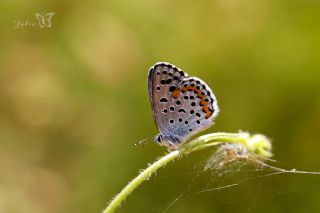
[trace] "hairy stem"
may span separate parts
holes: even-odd
[[[181,156],[190,154],[191,152],[196,151],[203,149],[212,147],[224,143],[237,143],[241,144],[251,153],[263,158],[272,157],[271,148],[271,144],[269,140],[264,136],[259,134],[250,136],[248,133],[214,133],[201,136],[190,142],[186,144],[179,149],[169,153],[166,155],[160,158],[144,170],[135,178],[131,181],[123,188],[121,192],[112,199],[108,206],[104,209],[102,213],[111,213],[115,211],[134,189],[136,189],[141,183],[150,178],[152,174],[156,172],[159,168],[163,167],[168,163]]]

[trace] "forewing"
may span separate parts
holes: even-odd
[[[180,69],[171,64],[164,62],[159,62],[150,68],[148,78],[148,84],[149,98],[151,105],[153,113],[154,120],[158,129],[160,133],[167,132],[168,128],[172,128],[173,126],[167,125],[175,112],[174,108],[175,104],[175,99],[172,95],[181,81],[189,76]]]

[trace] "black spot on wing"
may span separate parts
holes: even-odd
[[[175,91],[176,87],[174,86],[170,86],[169,91],[171,92]]]
[[[168,99],[164,98],[161,98],[160,101],[161,103],[165,103],[168,102]]]
[[[187,112],[183,109],[179,109],[178,112],[181,113],[185,113]]]
[[[172,79],[167,79],[166,82],[166,84],[170,84],[172,81]]]

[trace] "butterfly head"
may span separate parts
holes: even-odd
[[[181,143],[181,139],[176,136],[172,135],[164,135],[160,133],[155,137],[154,141],[160,145],[168,147],[168,150],[176,150]]]

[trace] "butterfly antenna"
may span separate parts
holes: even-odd
[[[150,136],[134,144],[135,146],[139,146],[140,145],[144,146],[152,140],[152,137]]]

